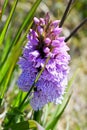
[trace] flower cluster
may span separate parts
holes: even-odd
[[[30,102],[30,103],[34,110],[36,110],[40,109],[46,104],[50,102],[59,103],[61,103],[63,96],[67,83],[67,75],[69,71],[69,66],[68,66],[70,58],[70,56],[67,52],[69,49],[65,42],[64,43],[65,38],[61,35],[62,33],[62,28],[59,28],[59,20],[51,21],[48,12],[43,20],[43,18],[37,19],[39,18],[34,17],[34,25],[33,29],[30,29],[30,31],[28,35],[27,36],[28,41],[23,51],[23,56],[21,57],[20,58],[18,63],[22,70],[22,72],[18,80],[18,87],[24,91],[29,91],[35,79],[42,68],[43,68],[47,58],[50,57],[49,61],[47,63],[43,72],[35,85],[33,92],[33,96]]]

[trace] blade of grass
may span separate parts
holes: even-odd
[[[8,27],[10,23],[15,10],[18,0],[15,0],[15,1],[12,8],[7,20],[4,27],[2,32],[0,36],[0,46],[1,46],[4,40],[6,32],[7,32]]]
[[[18,59],[20,54],[21,54],[22,48],[20,47],[24,40],[30,27],[32,26],[30,24],[29,26],[25,33],[21,39],[19,41],[14,47],[12,51],[12,52],[8,58],[0,71],[1,76],[0,77],[0,84],[1,90],[4,91],[4,89],[2,89],[4,80],[6,75],[6,77],[7,77],[9,72],[10,72],[10,71],[12,64],[14,64],[10,74],[11,77],[13,71],[15,67],[15,65]],[[7,81],[7,83],[5,83],[8,84],[10,81],[10,76],[8,80],[8,78],[6,79]],[[3,92],[1,93],[1,97],[3,97]],[[6,86],[5,89],[6,91],[7,88],[7,84]],[[14,61],[13,63],[13,59],[14,57]]]
[[[16,43],[18,41],[18,43],[16,44],[12,50],[10,55],[3,65],[0,71],[1,76],[0,77],[0,82],[1,84],[6,73],[9,69],[13,62],[13,57],[15,57],[16,52],[19,51],[20,52],[17,57],[18,58],[21,52],[20,49],[21,51],[21,46],[26,37],[27,34],[30,28],[32,23],[32,19],[36,9],[37,9],[38,5],[40,4],[41,0],[37,0],[37,3],[36,1],[31,10],[30,16],[28,16],[28,21],[26,22],[29,22],[29,26],[28,26],[26,31],[24,35],[23,33],[23,35],[20,39],[19,42],[17,38],[17,40]],[[16,60],[14,58],[15,65],[16,63],[17,60],[15,61]],[[25,24],[26,23],[24,23],[23,28]],[[21,29],[21,31],[22,31],[22,30]]]
[[[23,29],[27,27],[27,24],[31,22],[34,16],[36,10],[38,6],[42,0],[36,0],[36,1],[27,15],[27,16],[24,20],[22,24],[18,30],[18,31],[13,41],[14,41],[13,44],[13,45],[16,44],[16,43],[18,40],[23,30]]]
[[[65,104],[59,115],[55,116],[56,117],[51,120],[50,119],[50,123],[49,121],[46,127],[45,130],[49,130],[52,129],[53,130],[55,126],[56,126],[58,121],[63,113],[71,97],[71,95],[69,95],[68,99],[67,99]]]
[[[20,90],[16,97],[18,97],[14,99],[12,103],[12,106],[13,108],[18,106],[21,102],[26,93],[27,92],[24,92]]]
[[[16,56],[12,58],[15,59],[15,62],[14,61],[13,64],[10,66],[9,71],[10,72],[8,72],[6,77],[7,77],[4,85],[2,93],[2,97],[4,97],[5,91],[6,91],[10,80],[12,75],[13,70],[14,70],[15,63],[16,61],[17,63],[17,60],[21,50],[20,49],[17,53],[16,51],[16,54],[12,56]]]
[[[6,58],[5,56],[2,61],[2,65],[3,65],[7,58],[9,54],[9,53],[14,45],[16,44],[20,37],[23,30],[28,27],[28,23],[32,23],[31,22],[34,16],[36,10],[42,0],[36,0],[36,1],[29,12],[24,19],[24,20],[18,30],[15,36],[15,37],[12,42],[11,45],[10,45],[8,50],[6,54]]]
[[[7,52],[9,48],[10,42],[11,44],[11,38],[12,40],[11,36],[12,32],[10,31],[9,30],[9,34],[6,38],[5,42],[6,44],[5,43],[4,48],[1,56],[0,63],[0,68],[1,68],[3,60],[6,56]]]
[[[8,2],[8,0],[5,0],[1,11],[0,19],[1,21],[2,15],[3,15]]]

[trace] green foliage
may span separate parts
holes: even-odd
[[[0,46],[2,44],[7,30],[11,20],[16,7],[18,0],[15,0],[11,11],[7,20],[4,27],[2,32],[0,36]],[[7,0],[4,4],[4,9],[7,3]],[[3,12],[2,11],[2,13],[3,13]]]
[[[23,130],[27,130],[31,129],[38,128],[38,130],[44,130],[44,128],[37,123],[37,122],[33,120],[28,120],[30,121],[23,121],[19,123],[15,123],[9,127],[4,128],[4,130],[10,130],[8,129],[15,130],[20,130],[18,129]]]
[[[10,45],[12,46],[9,45],[6,56],[3,60],[2,58],[2,62],[0,68],[0,81],[1,93],[1,97],[3,97],[9,83],[13,72],[15,67],[15,65],[21,53],[21,47],[25,38],[26,38],[26,36],[32,23],[32,21],[35,11],[40,3],[41,1],[42,0],[37,0],[33,6],[32,7],[28,14],[22,23],[18,30],[17,34],[16,34],[12,44]],[[1,39],[1,43],[3,41],[4,37],[5,34],[8,26],[10,22],[10,20],[7,21],[9,22],[6,22],[5,30],[4,28],[3,30],[5,31],[2,31],[0,39]],[[13,9],[15,9],[15,5],[17,4],[15,0],[15,3],[13,5],[12,12],[8,17],[8,19],[10,19],[9,17],[11,17],[14,11]],[[20,36],[24,29],[25,29],[25,33],[24,33],[21,38]],[[5,80],[5,78],[7,74],[7,78]],[[3,91],[3,87],[4,85],[4,89]],[[9,56],[8,54],[9,51]],[[14,58],[14,63],[13,61]]]

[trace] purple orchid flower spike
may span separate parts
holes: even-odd
[[[49,14],[47,13],[44,19],[42,18],[39,19],[35,17],[34,20],[35,28],[30,30],[29,34],[27,35],[28,41],[23,51],[23,56],[20,58],[18,63],[22,70],[22,72],[18,80],[18,87],[24,91],[28,91],[30,90],[33,83],[38,74],[44,65],[47,58],[50,56],[50,58],[47,64],[46,65],[44,70],[39,79],[35,85],[33,92],[33,96],[30,102],[30,103],[34,110],[39,110],[46,104],[50,102],[59,103],[61,103],[65,89],[67,85],[67,78],[69,71],[69,66],[68,66],[70,59],[70,55],[66,52],[70,50],[69,49],[64,40],[65,40],[65,36],[61,36],[62,32],[62,28],[59,27],[60,20],[51,21],[50,18]]]

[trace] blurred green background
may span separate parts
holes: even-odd
[[[59,122],[58,129],[59,130],[65,130],[65,129],[67,125],[67,130],[69,125],[70,128],[68,129],[73,130],[87,130],[87,23],[82,27],[80,29],[67,43],[69,45],[70,49],[71,60],[70,65],[70,73],[69,77],[71,77],[75,71],[79,68],[79,71],[74,82],[72,86],[73,93],[70,101],[62,117]],[[63,32],[66,37],[67,37],[74,28],[86,17],[87,17],[87,0],[73,0],[73,4],[72,5],[69,13],[65,22],[63,26]],[[50,13],[51,17],[53,20],[57,19],[61,19],[68,2],[68,0],[43,0],[38,8],[36,13],[35,16],[40,17],[44,17],[45,13],[48,12]],[[4,41],[4,42],[5,43],[10,44],[10,43],[14,37],[14,35],[24,18],[31,6],[32,6],[33,2],[32,0],[19,0],[13,19],[10,26],[13,28],[10,28],[9,28],[6,36],[8,37],[8,41]],[[2,21],[0,24],[0,33],[8,16],[8,15],[10,12],[13,2],[13,0],[9,0],[7,7],[3,16],[2,17]],[[15,96],[17,92],[15,88],[10,87],[9,91],[8,91],[6,96],[6,100],[11,102],[10,100]],[[16,80],[17,80],[18,74],[18,72],[17,69],[15,73],[14,71],[14,75],[16,75],[14,79],[13,85]],[[1,11],[2,7],[4,0],[0,0],[0,9]],[[3,47],[1,48],[0,49],[0,58],[4,48],[4,44],[3,43]],[[12,89],[14,89],[14,94],[13,96]]]

